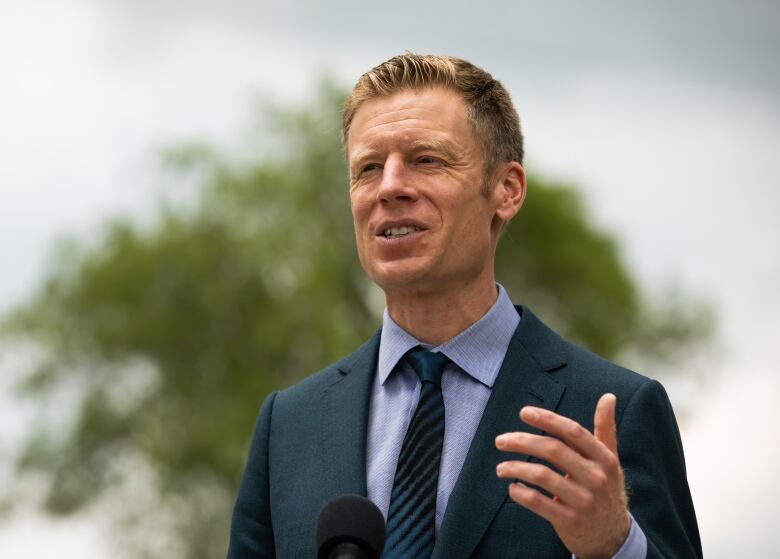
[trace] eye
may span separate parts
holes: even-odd
[[[367,173],[369,173],[378,169],[382,166],[376,163],[368,163],[358,168],[356,175],[358,177],[360,177]]]
[[[432,156],[428,156],[426,155],[424,156],[420,156],[417,160],[417,164],[428,165],[438,163],[438,160]]]

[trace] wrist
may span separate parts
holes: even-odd
[[[607,551],[599,551],[591,554],[573,555],[573,559],[613,559],[622,549],[629,537],[633,522],[630,514],[627,510],[625,515],[621,522],[616,524],[617,529],[613,531],[609,543],[603,548]]]

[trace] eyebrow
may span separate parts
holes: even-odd
[[[412,141],[411,144],[412,151],[416,152],[429,150],[441,153],[446,159],[454,160],[462,158],[464,153],[463,149],[452,142],[445,140],[441,140],[434,138],[427,138]]]

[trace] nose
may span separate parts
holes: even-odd
[[[392,154],[386,160],[382,170],[382,175],[377,194],[377,200],[384,204],[389,204],[397,202],[414,202],[418,197],[417,191],[411,183],[409,174],[404,161],[400,155]]]

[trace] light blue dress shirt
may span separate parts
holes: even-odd
[[[445,430],[437,496],[436,529],[440,529],[448,501],[463,464],[520,317],[502,286],[498,285],[497,301],[481,319],[453,338],[437,347],[424,344],[398,326],[385,309],[380,341],[377,370],[372,388],[369,416],[367,451],[367,481],[368,497],[387,515],[395,471],[403,440],[419,400],[420,382],[416,374],[402,358],[407,351],[419,345],[427,349],[444,353],[452,362],[445,367],[442,377],[442,391],[445,408]],[[644,534],[633,519],[628,538],[613,559],[645,559],[647,544]]]

